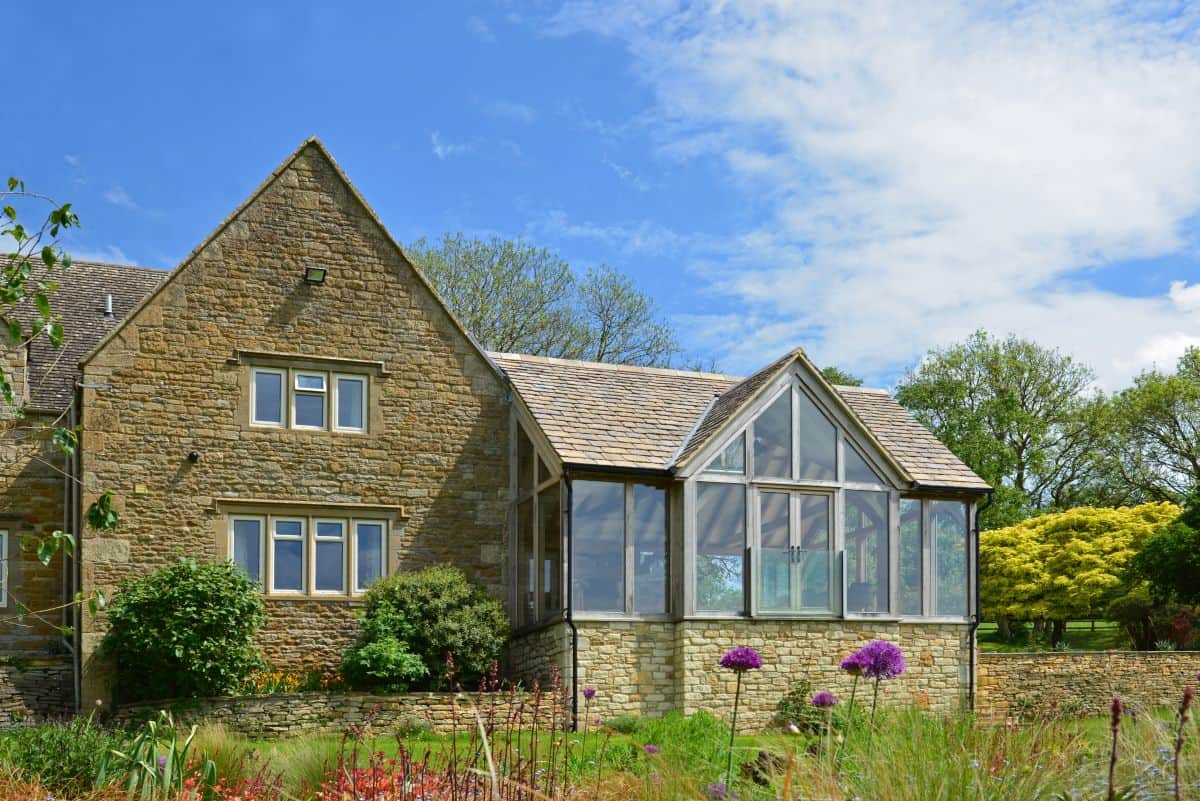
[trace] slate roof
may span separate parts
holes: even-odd
[[[564,463],[605,467],[668,470],[690,454],[797,355],[795,350],[747,378],[677,370],[623,366],[492,352],[491,358],[506,373]],[[835,386],[838,395],[893,458],[919,485],[982,492],[989,487],[884,390]]]
[[[65,409],[74,398],[74,383],[80,376],[79,361],[170,274],[166,270],[84,261],[74,261],[68,271],[53,276],[58,288],[49,294],[52,313],[61,320],[64,330],[63,346],[55,351],[44,337],[31,342],[29,358],[30,405],[50,409]],[[35,317],[31,301],[13,312],[27,324]],[[106,293],[113,297],[113,318],[105,318],[104,311]]]

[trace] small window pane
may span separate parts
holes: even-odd
[[[746,506],[745,489],[741,484],[722,484],[700,482],[697,491],[696,608],[701,611],[743,612],[745,608],[744,593],[745,529]]]
[[[325,428],[325,395],[298,393],[294,395],[295,411],[295,425],[306,427]]]
[[[517,505],[517,579],[516,583],[517,601],[517,625],[526,625],[536,621],[536,577],[537,563],[534,548],[533,499],[527,499]]]
[[[635,483],[633,490],[632,534],[634,550],[634,606],[636,612],[644,614],[665,614],[668,610],[668,559],[666,491],[659,487]]]
[[[935,591],[934,615],[963,616],[968,615],[967,594],[968,585],[967,522],[966,505],[960,502],[944,501],[931,501],[930,506],[930,522],[933,538],[933,563]]]
[[[275,523],[275,533],[282,536],[299,537],[303,535],[303,522],[298,520],[277,520]]]
[[[759,607],[765,610],[788,610],[791,606],[791,569],[792,564],[790,542],[790,494],[778,492],[765,492],[760,494],[760,555],[761,559]]]
[[[304,587],[304,544],[303,540],[277,539],[273,543],[273,589],[284,591],[302,591]]]
[[[260,520],[254,519],[237,519],[233,521],[233,532],[232,555],[233,561],[241,567],[250,578],[262,583],[262,524]]]
[[[383,523],[358,523],[356,529],[357,567],[356,589],[365,590],[375,581],[382,577],[383,569],[384,547],[383,543],[384,527]]]
[[[745,471],[745,433],[743,432],[727,445],[725,449],[708,465],[706,472],[735,474],[744,475]]]
[[[753,423],[754,445],[754,472],[757,477],[791,477],[791,449],[792,445],[791,424],[791,393],[789,389],[765,410]]]
[[[561,522],[559,494],[559,484],[553,484],[542,491],[538,496],[538,509],[542,554],[542,578],[540,615],[542,619],[561,611]]]
[[[901,615],[922,615],[922,527],[921,501],[916,499],[900,499],[900,524],[899,531],[900,541],[899,570]]]
[[[365,381],[358,378],[339,378],[336,385],[337,389],[337,426],[341,428],[361,430],[365,428],[364,415],[364,399]]]
[[[531,441],[523,428],[518,423],[517,432],[517,484],[518,494],[522,496],[533,491],[534,485],[534,464],[535,452]]]
[[[801,392],[799,396],[799,445],[800,479],[836,480],[836,429],[805,393]]]
[[[625,561],[624,500],[625,487],[623,483],[588,481],[576,481],[572,488],[573,600],[575,608],[584,611],[625,612],[624,565]]]
[[[846,463],[845,470],[845,481],[853,483],[884,484],[883,480],[867,463],[854,447],[847,442],[844,450]]]
[[[309,374],[297,373],[295,377],[295,388],[301,390],[313,390],[324,391],[326,378],[323,374]]]
[[[326,541],[318,540],[315,544],[315,591],[344,592],[344,578],[345,574],[344,555],[344,543],[340,541]]]
[[[326,538],[339,538],[343,536],[344,528],[344,524],[339,521],[318,521],[316,524],[316,536]]]
[[[254,371],[254,422],[283,425],[283,376],[279,373]]]
[[[859,613],[876,613],[888,611],[888,494],[883,492],[848,490],[845,494],[846,503],[845,520],[845,535],[847,595],[847,611]]]

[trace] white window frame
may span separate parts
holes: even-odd
[[[311,521],[310,535],[308,539],[309,558],[308,571],[308,580],[312,595],[329,595],[340,596],[347,595],[347,580],[349,561],[347,552],[348,530],[349,521],[345,518],[313,517]],[[317,546],[319,542],[337,542],[341,544],[342,554],[342,588],[338,590],[318,589],[316,581],[317,567]],[[336,537],[320,535],[319,528],[321,524],[334,524],[340,527],[340,534]]]
[[[260,367],[252,367],[251,372],[249,421],[252,426],[274,428],[287,428],[287,412],[289,393],[289,380],[288,371],[280,368]],[[278,421],[266,421],[257,419],[256,415],[257,407],[257,374],[269,374],[279,376],[281,388]]]
[[[235,524],[240,521],[253,521],[259,524],[259,556],[260,576],[249,576],[259,583],[260,587],[266,587],[268,526],[267,517],[259,515],[229,515],[228,520],[228,550],[229,560],[235,562]]]
[[[363,595],[370,587],[359,588],[359,563],[358,559],[359,529],[360,525],[376,525],[380,527],[380,548],[381,558],[380,567],[381,571],[376,581],[381,580],[388,575],[388,555],[389,529],[387,521],[380,519],[372,519],[352,518],[350,523],[353,534],[353,538],[350,557],[351,563],[350,574],[351,578],[350,595]]]
[[[291,424],[292,428],[303,430],[328,430],[330,419],[330,411],[329,373],[322,371],[300,370],[292,370],[290,387],[291,407]],[[312,395],[321,396],[323,400],[323,419],[321,426],[302,425],[296,422],[296,398],[302,395]],[[320,377],[323,382],[323,389],[319,390],[311,389],[302,389],[298,387],[299,380],[302,376],[311,377]]]
[[[0,608],[5,608],[8,606],[9,576],[9,534],[8,530],[0,530]]]
[[[277,589],[275,571],[276,563],[274,546],[276,541],[299,541],[302,545],[301,552],[302,560],[312,562],[308,557],[309,518],[301,516],[271,516],[269,520],[271,545],[268,571],[270,579],[269,593],[276,595],[285,595],[302,596],[307,594],[308,587],[304,585],[308,574],[307,565],[301,564],[301,589],[288,589]],[[301,532],[299,536],[278,534],[276,524],[280,522],[299,522],[301,526]]]
[[[366,433],[369,425],[367,413],[370,384],[368,376],[360,374],[331,373],[332,395],[330,422],[333,429],[341,432]],[[362,387],[360,408],[362,423],[362,427],[342,426],[338,424],[341,401],[338,382],[343,380],[358,382]]]

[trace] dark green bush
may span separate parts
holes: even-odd
[[[826,714],[812,705],[811,700],[814,693],[811,683],[803,679],[796,682],[790,691],[785,694],[778,703],[773,723],[776,727],[784,728],[789,724],[793,724],[806,734],[813,735],[823,732],[826,724]]]
[[[235,692],[253,670],[265,668],[265,662],[252,643],[254,635],[267,618],[257,585],[234,563],[198,564],[188,558],[150,574],[122,580],[108,610],[110,627],[103,644],[104,652],[116,658],[118,667],[118,698],[132,700],[221,695]]]
[[[121,749],[123,738],[120,732],[105,729],[94,723],[91,718],[78,717],[68,721],[20,727],[4,733],[0,738],[0,764],[10,769],[22,780],[41,783],[48,790],[59,796],[73,796],[90,790],[101,763],[112,749]]]
[[[644,726],[645,721],[642,717],[635,715],[621,715],[605,721],[605,725],[612,730],[622,734],[630,735],[639,732]]]
[[[470,583],[462,571],[449,565],[438,565],[413,572],[396,574],[375,583],[364,596],[363,635],[347,657],[373,643],[392,639],[420,658],[426,671],[417,686],[422,689],[440,689],[445,683],[447,656],[453,654],[456,682],[464,687],[474,686],[500,657],[509,634],[508,618],[501,603]],[[376,668],[388,659],[400,668],[408,664],[393,646],[385,645],[373,652],[371,659]],[[395,676],[396,681],[416,680],[416,676],[410,673],[405,676]],[[363,661],[361,655],[352,660]]]
[[[364,631],[357,644],[345,653],[340,671],[348,687],[357,690],[388,692],[402,692],[411,688],[413,684],[426,678],[429,672],[421,658],[409,650],[407,643],[412,636],[412,628],[406,621],[384,616],[378,616],[364,621]]]

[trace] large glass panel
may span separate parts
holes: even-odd
[[[799,479],[836,480],[836,429],[805,393],[799,392]]]
[[[250,578],[262,584],[262,521],[258,519],[235,519],[232,523],[233,532],[232,555],[233,561],[241,567]]]
[[[561,534],[560,489],[558,484],[553,484],[544,489],[538,496],[538,508],[540,539],[542,551],[542,579],[540,617],[544,619],[560,611],[562,602],[561,595]]]
[[[743,612],[745,608],[744,594],[745,520],[745,487],[740,484],[727,484],[700,482],[697,487],[696,604],[697,611]]]
[[[304,522],[300,520],[275,520],[272,547],[272,589],[278,591],[303,591],[305,584],[304,578],[305,564]]]
[[[517,487],[519,497],[533,491],[534,485],[534,463],[535,455],[532,442],[522,427],[518,424],[517,431]]]
[[[883,480],[868,464],[855,448],[848,441],[844,449],[845,459],[845,481],[853,483],[884,484]]]
[[[295,425],[299,427],[318,428],[325,428],[325,396],[321,394],[315,394],[296,392],[294,396],[295,412]]]
[[[760,559],[760,589],[759,608],[768,611],[789,610],[791,606],[790,493],[781,492],[762,492],[759,496]]]
[[[633,484],[632,489],[633,493],[632,532],[634,568],[634,611],[643,614],[665,614],[668,610],[668,565],[666,492],[663,488],[642,484]]]
[[[573,607],[580,611],[625,612],[624,566],[625,562],[625,486],[621,482],[575,481],[572,485],[572,555]]]
[[[363,430],[365,426],[364,412],[365,408],[364,398],[366,383],[365,379],[356,377],[339,377],[336,382],[337,402],[337,426],[344,429]]]
[[[930,506],[930,522],[932,533],[934,584],[934,615],[963,616],[968,615],[968,557],[967,544],[968,540],[966,504],[950,501],[931,501]]]
[[[888,611],[888,494],[883,492],[847,490],[845,494],[846,608],[849,613],[876,613]]]
[[[831,588],[832,554],[831,550],[830,497],[826,495],[800,494],[800,560],[801,606],[806,609],[832,610]]]
[[[899,571],[901,615],[922,615],[922,517],[920,500],[904,498],[900,502],[900,516],[899,535],[900,539]]]
[[[533,499],[527,499],[517,504],[517,547],[516,564],[517,626],[530,624],[536,621],[536,600],[535,595],[537,563],[534,548],[533,513]]]
[[[791,477],[791,465],[792,440],[791,431],[791,393],[788,389],[755,420],[753,425],[754,447],[754,472],[756,477]]]
[[[355,587],[359,590],[365,590],[375,581],[382,577],[385,551],[384,544],[384,524],[376,522],[361,522],[356,525],[356,565],[357,571]]]
[[[283,425],[283,385],[284,379],[281,372],[254,371],[254,422],[259,423],[277,425]]]
[[[745,433],[743,432],[728,444],[725,448],[708,466],[705,472],[722,473],[745,475]]]
[[[315,525],[314,560],[314,590],[324,592],[344,592],[345,564],[345,523],[340,521],[317,521]]]

